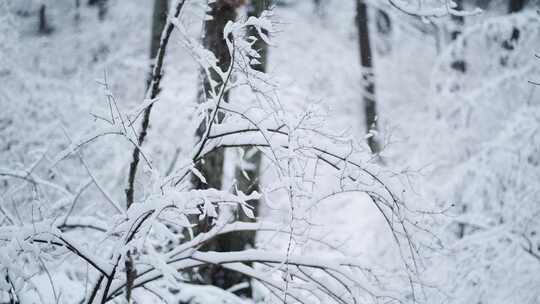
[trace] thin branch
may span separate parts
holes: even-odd
[[[57,242],[48,240],[38,239],[32,239],[29,241],[37,243],[49,244],[57,246],[64,247],[79,257],[84,260],[94,268],[104,275],[108,277],[108,276],[107,272],[103,269],[95,262],[90,258],[84,254],[69,242],[62,237],[57,235],[54,235],[55,237],[61,241],[62,242]]]
[[[213,125],[216,120],[221,104],[224,99],[227,84],[229,83],[233,70],[235,58],[236,50],[234,42],[234,38],[232,41],[232,45],[231,64],[228,71],[227,76],[221,87],[216,105],[211,114],[205,133],[202,138],[197,151],[192,158],[193,161],[199,157],[203,150],[209,138],[208,138],[212,129]]]
[[[169,17],[162,33],[160,44],[155,61],[154,69],[152,73],[151,80],[147,93],[150,95],[147,99],[154,100],[160,92],[160,84],[163,74],[163,65],[166,49],[172,32],[175,26]],[[134,203],[134,184],[140,157],[140,148],[136,147],[133,151],[128,177],[128,186],[125,191],[126,195],[126,207],[128,208]],[[143,119],[140,132],[138,138],[138,146],[142,146],[146,137],[149,124],[150,114],[154,103],[151,103],[144,111]],[[186,0],[178,0],[173,18],[178,18]]]
[[[84,159],[82,155],[83,154],[79,152],[78,154],[81,162],[87,173],[90,177],[98,189],[114,209],[120,213],[125,215],[126,213],[125,212],[112,198],[104,189],[99,182],[95,177],[91,171],[88,165]]]

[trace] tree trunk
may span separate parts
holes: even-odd
[[[357,0],[357,13],[356,20],[359,36],[360,61],[362,66],[363,96],[367,135],[369,135],[367,141],[372,153],[376,154],[380,152],[380,145],[376,136],[377,126],[377,110],[375,84],[372,53],[370,42],[370,38],[368,22],[368,15],[366,3],[362,0]]]
[[[453,20],[453,29],[451,30],[450,37],[453,42],[462,34],[462,29],[464,25],[464,16],[459,16],[451,15],[451,19]],[[466,69],[466,62],[463,55],[462,51],[455,55],[455,57],[450,66],[456,71],[461,73],[465,73]],[[462,0],[455,0],[456,6],[455,10],[463,10]]]
[[[251,193],[259,190],[260,173],[262,154],[257,148],[248,148],[244,150],[242,162],[247,165],[243,169],[239,167],[236,168],[235,175],[238,189],[247,194]],[[247,231],[233,233],[219,237],[218,239],[224,251],[238,251],[254,247],[256,234],[255,231]],[[252,69],[262,72],[266,71],[268,48],[267,44],[260,38],[256,29],[252,27],[248,29],[247,36],[253,36],[258,38],[253,47],[261,55],[257,59],[261,64],[252,65]],[[228,286],[233,286],[245,282],[249,284],[246,288],[237,291],[236,294],[243,297],[252,298],[252,293],[251,280],[247,277],[227,270],[224,275]],[[263,11],[269,8],[271,4],[271,0],[252,0],[247,12],[249,18],[251,16],[259,17]],[[259,213],[259,206],[260,202],[257,200],[252,200],[247,202],[252,208],[255,218]],[[237,210],[236,215],[237,220],[247,222],[252,222],[253,220],[245,215],[241,210]]]
[[[209,14],[214,18],[205,21],[204,28],[203,46],[207,49],[213,52],[218,60],[218,67],[223,71],[227,70],[231,62],[231,58],[223,34],[224,27],[228,21],[234,21],[236,17],[236,7],[230,4],[225,0],[219,0],[209,4],[211,11]],[[206,184],[202,182],[195,176],[192,180],[193,184],[196,189],[206,189],[210,188],[221,189],[222,184],[223,162],[223,151],[216,151],[203,158],[205,159],[196,166],[206,179]],[[206,99],[211,98],[211,92],[212,88],[209,79],[203,74],[203,80],[202,89],[199,93],[198,102],[203,103]],[[215,71],[210,71],[210,76],[217,84],[214,92],[220,91],[223,82]],[[206,119],[199,127],[196,133],[197,138],[201,139],[206,130]],[[224,114],[220,111],[217,116],[218,123],[222,121]],[[228,103],[228,94],[224,94],[223,101]]]
[[[218,67],[223,71],[228,69],[231,63],[231,58],[223,34],[224,27],[228,21],[234,21],[236,18],[236,9],[241,1],[222,0],[218,0],[209,4],[211,11],[208,13],[214,18],[205,21],[204,28],[203,46],[207,49],[213,52],[218,60]],[[221,149],[210,153],[205,156],[204,160],[196,164],[196,168],[207,179],[205,184],[195,176],[192,177],[192,183],[195,189],[207,189],[211,188],[218,189],[222,188],[223,163],[224,159],[224,151]],[[234,285],[240,275],[231,271],[227,271],[222,267],[217,265],[201,268],[200,273],[204,284],[211,284],[220,288],[225,289],[229,288]],[[211,87],[209,79],[203,74],[202,90],[199,92],[198,101],[200,103],[205,102],[206,99],[211,98],[211,90],[219,91],[224,84],[222,80],[215,71],[210,71],[210,76],[217,84],[215,89]],[[204,250],[213,251],[229,251],[229,247],[231,242],[230,238],[217,238],[205,246]],[[207,219],[199,223],[197,229],[199,233],[206,232],[209,230],[212,224]],[[207,117],[196,130],[196,138],[197,136],[200,140],[206,131]],[[218,112],[217,119],[218,123],[222,121],[224,117],[223,113]],[[223,98],[223,102],[228,102],[228,94],[224,94]]]
[[[149,75],[147,81],[147,90],[150,84],[152,72],[154,68],[153,64],[158,52],[160,45],[161,39],[161,35],[165,26],[167,22],[167,16],[169,8],[168,4],[169,0],[154,0],[154,5],[152,19],[151,39],[150,48],[150,59],[152,60],[152,64],[149,70]]]
[[[46,10],[46,6],[47,5],[43,4],[40,6],[39,13],[39,18],[38,33],[46,35],[51,33],[53,29],[52,28],[48,23],[47,19]]]

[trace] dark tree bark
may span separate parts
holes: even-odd
[[[53,29],[47,21],[46,7],[45,3],[40,6],[38,17],[39,15],[38,33],[41,34],[45,35],[50,34],[53,30]]]
[[[218,60],[218,68],[225,72],[230,67],[231,63],[231,56],[227,47],[225,39],[223,37],[223,31],[227,22],[235,20],[237,15],[236,8],[240,5],[242,1],[236,0],[218,0],[209,4],[211,11],[208,13],[214,18],[205,21],[204,28],[203,46],[207,49],[213,52]],[[196,163],[196,168],[207,179],[205,184],[195,176],[192,177],[192,184],[195,189],[207,189],[211,188],[218,189],[222,189],[222,182],[224,153],[223,148],[205,155],[203,161]],[[200,273],[204,284],[210,284],[225,289],[229,288],[235,284],[239,279],[239,275],[233,272],[226,270],[218,265],[201,268]],[[198,102],[201,103],[211,97],[212,89],[216,94],[225,85],[215,70],[210,70],[210,77],[217,84],[215,88],[211,87],[210,82],[206,75],[203,75],[202,88],[198,96]],[[226,238],[217,238],[205,246],[204,250],[213,251],[229,251],[231,240]],[[208,114],[199,127],[196,132],[196,136],[200,141],[205,134],[207,122],[210,118]],[[211,228],[212,224],[207,218],[200,223],[199,221],[196,233],[206,232]],[[222,112],[218,112],[217,118],[217,123],[221,122],[225,116]],[[228,102],[228,94],[223,94],[223,102]]]
[[[150,59],[152,60],[152,64],[150,68],[149,75],[147,81],[147,90],[152,80],[152,72],[154,68],[154,63],[153,59],[157,57],[161,41],[161,36],[164,28],[167,22],[167,16],[169,8],[168,0],[154,0],[154,5],[152,19],[151,39],[150,48]]]
[[[254,191],[259,191],[259,187],[261,164],[262,155],[260,151],[255,148],[249,149],[244,149],[243,163],[248,164],[244,170],[240,168],[236,167],[235,177],[238,189],[243,192],[248,194]],[[249,248],[254,248],[256,235],[255,231],[246,231],[233,233],[219,237],[218,239],[224,251],[240,251]],[[256,28],[249,28],[246,35],[259,38],[252,47],[259,52],[260,57],[256,59],[261,63],[252,66],[252,68],[260,72],[266,72],[268,48],[267,44],[260,38]],[[251,280],[246,276],[229,271],[225,271],[224,276],[228,286],[233,286],[245,282],[249,284],[247,288],[239,290],[236,294],[243,297],[252,298],[252,293]],[[252,0],[247,12],[249,16],[260,17],[261,13],[271,7],[271,0]],[[240,210],[236,210],[236,219],[245,222],[251,222],[255,220],[248,217]],[[257,200],[252,200],[247,202],[252,208],[255,218],[259,213],[259,206],[260,202]]]
[[[366,126],[366,132],[372,135],[368,137],[367,141],[372,153],[376,154],[380,152],[380,144],[377,138],[374,134],[371,134],[372,131],[377,131],[377,109],[375,83],[373,65],[373,60],[370,39],[367,5],[363,0],[356,0],[357,6],[357,12],[356,20],[359,36],[359,40],[360,60],[362,68],[363,93],[363,98]]]
[[[451,32],[450,31],[451,40],[454,41],[462,34],[462,29],[464,25],[464,16],[459,16],[451,15],[451,19],[453,20],[453,28]],[[461,51],[459,54],[455,54],[455,57],[450,66],[456,71],[461,73],[465,73],[466,69],[466,62],[462,55]],[[456,0],[455,2],[457,5],[455,9],[458,10],[462,10],[463,8],[462,0]]]
[[[210,4],[212,20],[206,20],[204,26],[203,46],[207,49],[213,52],[218,60],[218,66],[222,71],[226,71],[230,67],[231,59],[223,34],[224,27],[228,21],[234,21],[236,18],[236,5],[230,4],[231,1],[223,0],[219,0]],[[193,184],[196,189],[206,189],[210,188],[221,189],[222,184],[223,162],[223,151],[217,151],[210,154],[201,162],[196,165],[197,169],[202,173],[206,180],[206,184],[195,177],[192,180]],[[198,102],[203,103],[206,99],[211,98],[211,90],[214,89],[216,93],[222,88],[223,82],[216,71],[210,71],[210,76],[217,84],[215,88],[211,87],[209,79],[203,74],[202,89],[199,93]],[[199,127],[196,133],[196,138],[201,139],[206,130],[206,119]],[[218,123],[222,121],[224,114],[220,111],[217,116]],[[224,94],[223,101],[228,103],[228,94]]]

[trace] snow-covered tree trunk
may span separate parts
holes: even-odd
[[[210,9],[208,13],[211,17],[206,19],[204,26],[203,46],[214,54],[218,61],[217,68],[226,71],[229,67],[231,63],[231,56],[223,35],[225,26],[230,21],[235,21],[237,15],[236,10],[242,1],[218,0],[208,4]],[[193,175],[192,182],[195,189],[222,189],[222,183],[224,156],[224,149],[218,149],[207,154],[202,161],[198,162],[195,167],[205,179],[205,181]],[[204,282],[225,289],[231,287],[231,282],[237,281],[240,276],[238,273],[229,271],[222,267],[212,265],[201,270]],[[202,81],[202,89],[199,93],[198,100],[199,103],[207,102],[212,96],[212,90],[219,91],[225,84],[219,74],[222,72],[211,69],[209,79],[205,75]],[[231,239],[227,237],[223,238],[217,238],[206,245],[204,249],[211,251],[230,251],[227,249],[231,244]],[[196,132],[196,137],[201,140],[205,134],[210,114],[209,112],[207,116],[202,122]],[[211,228],[210,218],[201,221],[197,227],[198,233],[208,232]],[[216,118],[218,123],[222,121],[224,117],[224,113],[218,112]],[[228,94],[224,93],[222,102],[228,102]]]
[[[255,147],[251,148],[242,148],[241,159],[235,171],[235,177],[238,189],[244,193],[248,194],[254,191],[259,192],[260,175],[261,167],[262,153]],[[222,241],[228,251],[240,251],[249,248],[253,248],[255,244],[256,230],[250,230],[248,231],[241,231],[222,236]],[[267,44],[260,38],[256,28],[252,26],[247,29],[247,36],[258,37],[252,47],[258,52],[260,57],[254,59],[259,62],[251,65],[253,69],[262,72],[266,72],[268,48]],[[234,272],[228,271],[226,277],[229,285],[233,286],[245,282],[249,284],[247,288],[242,289],[237,292],[238,295],[250,298],[253,296],[249,277]],[[248,17],[260,17],[262,12],[270,8],[271,0],[252,0],[247,11]],[[236,215],[237,220],[244,222],[254,222],[256,219],[248,217],[242,210],[237,210]],[[254,199],[247,202],[251,207],[256,218],[259,213],[259,199]]]
[[[228,21],[234,21],[236,17],[236,5],[228,3],[231,1],[219,0],[209,4],[211,10],[209,14],[212,18],[205,21],[204,28],[203,46],[214,53],[219,62],[218,66],[221,70],[225,70],[230,66],[231,58],[223,34],[224,28]],[[222,184],[223,164],[223,160],[224,156],[223,151],[216,151],[210,154],[201,162],[196,166],[205,178],[207,182],[203,182],[194,176],[193,183],[196,189],[205,189],[210,188],[221,189]],[[205,77],[203,78],[202,89],[199,93],[198,102],[203,104],[211,95],[211,90],[219,90],[223,84],[221,78],[218,76],[216,71],[211,71],[211,80]],[[196,133],[196,137],[200,138],[204,135],[207,121],[205,120],[199,127]],[[217,116],[218,122],[222,120],[224,115],[220,112]],[[228,94],[224,94],[223,98],[226,103],[228,100]],[[216,83],[213,87],[211,81]]]
[[[245,193],[251,193],[254,191],[259,191],[259,185],[261,161],[262,153],[257,149],[249,148],[244,150],[242,157],[242,165],[236,168],[235,177],[238,185],[238,189]],[[253,26],[248,29],[247,35],[257,37],[257,40],[252,47],[259,53],[260,57],[255,59],[259,62],[256,64],[252,64],[252,68],[260,72],[266,72],[268,48],[267,44],[260,38],[258,32]],[[251,4],[248,9],[248,16],[260,17],[261,13],[265,10],[269,8],[271,0],[252,0]],[[253,245],[254,241],[254,232],[247,232],[245,238],[246,242],[245,243]],[[249,201],[257,215],[259,201],[258,200]],[[243,220],[250,221],[242,212],[238,216]]]
[[[380,144],[377,139],[377,112],[376,95],[372,53],[370,41],[369,25],[367,7],[366,3],[362,0],[357,0],[357,10],[356,21],[358,29],[359,39],[360,60],[362,68],[362,74],[363,90],[362,95],[363,99],[366,125],[366,129],[368,136],[367,141],[372,153],[376,153],[380,152]]]

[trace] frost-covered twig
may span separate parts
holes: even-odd
[[[173,17],[168,19],[161,36],[161,39],[154,66],[152,73],[151,80],[147,93],[149,100],[155,100],[160,90],[160,84],[163,74],[163,65],[166,49],[171,35],[174,28],[173,18],[178,18],[186,1],[187,0],[178,0],[175,7],[175,11]],[[130,169],[128,175],[128,186],[125,191],[126,193],[126,197],[127,209],[133,203],[134,197],[134,183],[137,171],[139,160],[140,151],[139,147],[135,147],[133,151],[132,160],[130,164]],[[149,124],[150,114],[153,106],[153,102],[145,108],[140,132],[138,138],[138,146],[142,145],[146,137]]]

